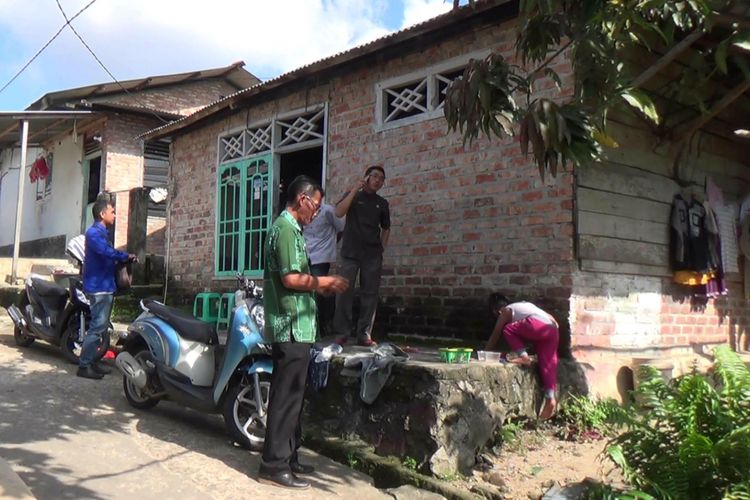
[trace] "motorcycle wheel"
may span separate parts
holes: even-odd
[[[123,376],[123,388],[125,396],[129,404],[135,408],[140,409],[149,409],[154,407],[159,402],[159,398],[153,398],[145,394],[130,381],[127,376]],[[139,363],[143,363],[145,359],[150,358],[150,353],[148,349],[143,349],[134,354],[134,357]],[[153,384],[150,376],[146,387],[149,387]]]
[[[22,347],[27,347],[33,344],[35,340],[35,338],[27,334],[21,327],[15,326],[14,329],[14,339],[17,346]]]
[[[15,325],[14,330],[14,340],[17,346],[22,347],[27,347],[33,344],[35,340],[35,338],[31,336],[23,329]],[[24,291],[18,307],[25,316],[26,313],[26,306],[29,305],[29,301]]]
[[[223,407],[223,417],[227,428],[233,440],[241,446],[252,451],[261,451],[265,437],[266,419],[270,390],[270,377],[266,374],[260,374],[260,383],[261,401],[263,416],[258,415],[258,403],[255,397],[253,380],[252,376],[244,377],[228,388]]]
[[[61,338],[60,345],[61,350],[65,358],[73,364],[79,364],[79,360],[82,346],[82,339],[85,335],[85,331],[81,336],[80,327],[80,312],[72,315],[69,319]],[[95,362],[100,360],[110,347],[111,332],[114,330],[113,326],[110,322],[106,333],[102,335],[102,341],[96,353],[94,360]],[[84,327],[88,328],[90,320],[87,316]]]

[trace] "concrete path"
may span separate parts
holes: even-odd
[[[25,349],[14,345],[11,321],[0,308],[0,459],[5,459],[38,499],[229,499],[256,498],[291,499],[324,498],[391,499],[389,495],[373,487],[370,478],[307,450],[303,450],[304,461],[317,467],[316,473],[310,477],[313,488],[300,492],[261,485],[254,480],[259,461],[259,456],[233,446],[226,435],[221,417],[214,415],[205,415],[164,401],[151,410],[141,412],[130,407],[124,398],[121,377],[115,372],[99,382],[74,377],[76,366],[66,363],[58,349],[39,341]],[[0,474],[0,498],[18,498],[11,491]]]

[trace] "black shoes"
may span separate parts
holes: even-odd
[[[298,462],[291,462],[290,467],[291,471],[295,474],[301,474],[305,475],[308,474],[312,474],[315,470],[313,466],[307,465],[302,464]]]
[[[275,473],[272,474],[260,472],[258,475],[258,482],[265,484],[292,489],[299,489],[297,490],[305,489],[310,487],[310,483],[298,478],[291,472],[286,471]]]
[[[92,365],[93,370],[97,373],[102,375],[106,375],[112,373],[112,369],[100,362],[97,362]]]
[[[91,379],[98,380],[103,378],[104,374],[98,372],[91,366],[84,368],[79,367],[76,374],[79,377]]]

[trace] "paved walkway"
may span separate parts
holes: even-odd
[[[393,498],[372,486],[370,478],[308,450],[303,450],[303,459],[318,469],[311,479],[314,487],[301,493],[258,484],[255,480],[259,457],[232,445],[226,435],[221,418],[215,415],[205,415],[164,401],[152,410],[141,412],[130,407],[124,398],[121,377],[114,373],[101,381],[84,380],[74,376],[76,367],[65,362],[58,349],[39,341],[25,349],[14,345],[11,323],[4,310],[0,309],[0,459],[5,459],[38,499],[208,499],[272,498],[278,500],[296,498],[356,498],[360,500]],[[20,498],[12,494],[0,473],[0,497]]]

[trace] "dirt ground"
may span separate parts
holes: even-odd
[[[469,489],[476,483],[493,484],[509,499],[538,499],[554,485],[564,486],[590,478],[609,483],[620,483],[621,476],[601,454],[606,446],[608,439],[597,436],[581,438],[563,437],[567,434],[562,424],[548,423],[527,425],[514,432],[507,432],[499,444],[485,451],[481,456],[487,460],[473,472],[473,477],[457,478],[451,481],[454,485]]]

